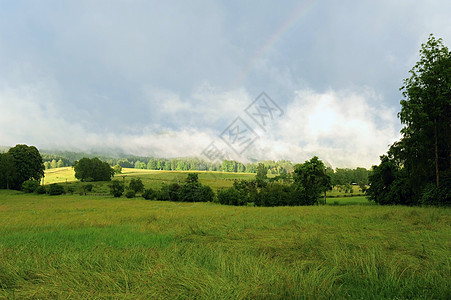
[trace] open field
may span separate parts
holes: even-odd
[[[38,195],[2,190],[0,194],[0,298],[123,298],[127,299],[174,298],[228,299],[233,298],[352,298],[373,299],[388,298],[449,299],[451,295],[451,210],[442,208],[419,208],[367,205],[353,205],[267,208],[222,206],[210,203],[177,203],[97,196],[83,196],[76,195],[54,196]]]
[[[131,178],[140,178],[144,184],[146,188],[159,189],[163,183],[173,183],[171,182],[183,183],[187,177],[187,173],[199,173],[199,181],[203,184],[209,185],[215,191],[221,188],[226,188],[232,186],[235,179],[254,179],[256,174],[250,173],[213,172],[207,171],[169,171],[151,170],[128,168],[123,168],[122,174],[115,175],[115,179],[128,181]],[[70,186],[77,188],[81,183],[77,181],[74,175],[74,171],[72,167],[49,169],[45,171],[45,184],[58,183],[66,183]],[[334,189],[326,194],[332,197],[350,197],[361,193],[358,186],[352,186],[353,190],[353,194]],[[109,193],[108,182],[93,182],[94,188],[93,193],[98,194]],[[352,197],[356,200],[343,201],[346,203],[363,202],[368,203],[364,197]],[[329,203],[337,202],[342,203],[343,199],[332,198]],[[360,201],[356,198],[365,199],[365,201]]]
[[[117,174],[114,179],[121,180],[125,180],[126,184],[131,178],[140,178],[146,188],[159,189],[163,183],[173,183],[171,182],[183,183],[186,179],[188,173],[192,173],[194,172],[199,174],[199,181],[203,184],[209,185],[215,191],[220,188],[228,187],[232,186],[235,179],[251,179],[255,177],[255,174],[243,173],[216,172],[196,171],[170,171],[148,170],[129,168],[123,168],[122,174]],[[65,183],[67,178],[67,184],[76,187],[82,184],[74,178],[74,171],[72,167],[65,167],[61,168],[50,169],[45,171],[45,184],[56,183]],[[108,193],[108,186],[109,182],[93,182],[95,193]]]

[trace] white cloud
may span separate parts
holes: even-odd
[[[149,92],[162,109],[161,119],[180,118],[180,123],[187,124],[176,128],[148,126],[129,134],[121,132],[110,132],[102,133],[89,131],[80,123],[65,121],[63,112],[59,110],[59,97],[50,92],[55,89],[52,81],[41,81],[34,85],[15,89],[6,87],[0,89],[0,145],[12,145],[19,143],[33,144],[43,148],[56,148],[84,150],[95,149],[122,149],[125,153],[167,157],[190,156],[198,156],[211,141],[221,142],[217,135],[238,116],[244,116],[243,110],[251,101],[251,97],[243,90],[218,92],[216,88],[204,85],[198,89],[185,102],[174,92],[153,89]],[[400,137],[395,111],[383,105],[381,97],[368,88],[356,91],[331,91],[320,93],[310,90],[300,90],[286,108],[285,114],[279,119],[265,132],[258,130],[260,137],[255,144],[240,156],[231,155],[232,158],[245,160],[250,159],[288,159],[299,163],[316,155],[334,167],[352,167],[361,166],[368,167],[378,162],[378,157],[387,151],[387,146]],[[191,124],[186,116],[191,114],[193,118],[200,117],[207,119],[206,123],[213,123],[220,118],[224,124],[218,131],[218,127],[198,126]]]
[[[363,89],[359,91],[329,91],[321,94],[311,90],[298,91],[296,97],[287,107],[285,115],[281,117],[278,123],[270,130],[268,135],[263,135],[250,154],[260,159],[268,158],[273,159],[289,159],[300,163],[316,154],[334,167],[352,167],[361,166],[368,167],[378,163],[379,156],[387,151],[389,145],[399,138],[396,114],[394,110],[383,105],[381,98],[369,89]]]

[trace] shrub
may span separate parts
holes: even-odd
[[[204,185],[202,185],[200,189],[197,192],[197,197],[199,202],[213,202],[215,194],[214,193],[210,186]]]
[[[45,186],[40,185],[40,186],[37,187],[35,191],[37,194],[45,194],[47,192]]]
[[[218,201],[220,204],[231,205],[243,205],[244,203],[243,199],[244,197],[243,193],[242,193],[235,188],[232,187],[227,189],[218,191],[217,196]]]
[[[190,182],[192,183],[187,183],[183,185],[179,191],[179,200],[183,202],[209,202],[213,201],[214,195],[212,189],[208,186],[203,185],[197,182]]]
[[[128,190],[132,190],[136,193],[134,194],[142,192],[144,190],[144,186],[141,180],[141,179],[137,178],[139,179],[132,178],[129,184]]]
[[[296,198],[292,198],[295,196],[289,186],[285,186],[280,184],[275,184],[273,183],[261,189],[258,195],[258,200],[256,201],[256,205],[261,206],[275,206],[296,205],[297,203]]]
[[[72,195],[74,192],[74,187],[70,186],[67,188],[67,193],[70,193]]]
[[[169,186],[163,183],[163,184],[159,191],[156,192],[156,199],[164,201],[168,201],[170,199],[169,196]]]
[[[91,192],[93,188],[93,184],[86,184],[85,187],[86,191]]]
[[[129,198],[134,198],[136,194],[134,190],[127,190],[127,192],[125,194],[126,197]]]
[[[155,199],[157,197],[157,193],[151,188],[144,190],[143,194],[142,192],[142,197],[147,200]]]
[[[35,192],[35,191],[40,184],[38,181],[34,180],[28,180],[24,182],[23,181],[22,187],[22,191],[24,191],[26,193],[31,193]]]
[[[164,191],[162,186],[162,194],[163,198],[164,198],[170,201],[180,201],[180,197],[179,192],[181,188],[181,186],[180,185],[176,183],[171,183],[173,184],[166,185]]]
[[[121,197],[123,193],[125,188],[124,189],[124,184],[118,180],[113,180],[110,186],[110,193],[115,197]]]
[[[51,195],[61,195],[65,193],[65,190],[63,186],[55,183],[50,185],[49,184],[48,190],[48,194]]]

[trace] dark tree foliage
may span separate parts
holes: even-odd
[[[44,167],[41,155],[35,146],[17,145],[14,147],[9,149],[7,153],[0,155],[0,188],[10,188],[20,190],[23,183],[27,180],[34,180],[39,182],[44,175]]]
[[[78,161],[76,161],[74,165],[75,177],[81,181],[110,181],[114,175],[114,171],[112,167],[106,162],[102,162],[99,158],[83,158]]]
[[[136,194],[134,190],[127,190],[127,192],[125,194],[126,198],[133,198],[137,195]]]
[[[426,44],[422,44],[420,52],[420,59],[410,72],[411,76],[404,80],[404,85],[401,89],[406,100],[401,101],[401,110],[398,115],[401,121],[406,126],[401,130],[402,136],[402,142],[398,144],[400,157],[411,176],[412,183],[423,188],[426,182],[431,182],[431,177],[439,188],[441,175],[448,177],[451,165],[451,53],[441,40],[430,35]]]
[[[198,173],[188,173],[186,181],[186,183],[198,183]]]
[[[269,184],[260,190],[256,197],[255,204],[257,206],[281,206],[296,205],[294,199],[295,201],[293,190],[290,186],[274,183]]]
[[[36,191],[36,190],[40,185],[40,183],[38,181],[34,180],[28,180],[24,182],[23,181],[22,187],[22,191],[26,193],[32,193]]]
[[[14,181],[17,176],[16,175],[17,172],[14,158],[11,154],[7,153],[0,153],[0,189],[8,188],[6,189],[12,188]]]
[[[141,179],[137,178],[138,179],[132,178],[129,184],[129,185],[128,189],[133,191],[136,193],[134,194],[143,192],[144,188],[144,184],[143,184]]]
[[[121,197],[124,192],[125,188],[123,183],[121,181],[117,180],[113,180],[110,185],[110,193],[115,197]]]
[[[299,197],[298,203],[304,203],[304,205],[309,205],[316,204],[320,196],[325,192],[331,189],[331,180],[330,176],[326,174],[325,169],[324,163],[315,156],[311,160],[307,161],[302,164],[295,165],[294,176],[293,174],[294,182],[293,187],[296,193],[296,197]]]
[[[217,199],[220,204],[229,205],[239,206],[246,205],[248,202],[245,194],[235,188],[227,188],[229,189],[219,190],[217,194]]]
[[[156,198],[160,200],[166,200],[178,202],[209,202],[213,201],[214,197],[214,193],[210,187],[202,184],[198,182],[198,173],[189,173],[187,177],[186,182],[182,185],[176,183],[172,183],[168,185],[164,184],[158,193],[156,193]]]
[[[400,141],[394,143],[390,148],[387,155],[381,157],[381,165],[373,167],[376,173],[370,177],[370,196],[375,202],[383,204],[428,204],[445,205],[450,202],[449,197],[451,186],[451,52],[443,44],[442,39],[437,39],[431,35],[426,44],[421,44],[420,59],[410,71],[410,77],[404,80],[401,90],[405,99],[401,101],[401,110],[398,115],[404,127],[401,131],[402,137]],[[387,169],[391,170],[391,182],[387,182],[386,177]]]
[[[324,164],[317,157],[313,157],[310,161],[295,166],[294,173],[294,182],[289,178],[283,175],[277,182],[270,180],[265,182],[262,175],[259,181],[244,181],[246,180],[235,181],[233,187],[219,191],[217,197],[219,203],[223,204],[240,206],[243,205],[270,206],[280,206],[311,205],[318,204],[318,199],[323,192],[331,188],[330,181],[330,177],[324,173]],[[264,168],[260,167],[261,171]],[[264,172],[259,173],[264,175]]]
[[[47,189],[47,193],[50,195],[60,195],[65,194],[65,190],[63,186],[55,183],[50,185],[49,185]]]
[[[146,188],[142,194],[142,197],[147,200],[151,200],[157,198],[157,193],[151,188],[147,189]]]
[[[384,205],[389,204],[401,204],[408,205],[413,204],[413,199],[411,190],[405,170],[400,168],[395,162],[394,160],[385,155],[381,157],[381,165],[373,167],[373,171],[369,178],[371,185],[366,193],[369,195],[370,200],[375,201],[376,203]]]

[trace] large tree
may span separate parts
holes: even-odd
[[[321,194],[331,189],[331,178],[325,172],[325,167],[324,163],[315,156],[311,160],[307,161],[302,164],[299,164],[294,167],[294,173],[293,177],[294,181],[293,187],[297,192],[298,197],[302,204],[316,204]]]
[[[112,167],[106,162],[102,162],[99,158],[96,157],[91,159],[87,158],[83,158],[75,162],[74,166],[75,176],[78,179],[82,181],[110,181],[114,175],[114,171]]]
[[[8,153],[0,153],[0,189],[5,189],[3,188],[9,189],[12,185],[17,172],[14,157]]]
[[[441,174],[448,175],[451,165],[451,81],[451,52],[443,44],[442,39],[437,39],[431,34],[426,44],[422,44],[420,52],[420,59],[410,71],[411,76],[404,80],[404,85],[401,89],[406,99],[401,101],[402,108],[399,114],[400,120],[405,126],[401,131],[403,141],[395,146],[402,147],[399,151],[409,172],[416,177],[415,183],[421,183],[425,181],[429,181],[430,177],[434,177],[436,186],[439,187]]]
[[[419,204],[424,200],[424,194],[435,195],[445,195],[441,198],[436,200],[438,204],[449,202],[449,194],[451,167],[451,53],[443,43],[442,39],[437,39],[430,34],[427,43],[421,45],[420,59],[410,71],[410,77],[404,80],[404,85],[400,88],[405,99],[401,101],[401,110],[398,115],[404,126],[401,131],[402,137],[400,141],[394,143],[390,148],[387,155],[382,157],[383,161],[376,171],[384,169],[383,165],[390,165],[393,170],[394,177],[391,183],[383,185],[385,189],[389,189],[393,199],[392,203],[396,203],[395,199],[402,199],[407,195],[411,195],[412,199],[406,203]],[[371,197],[378,203],[389,203],[388,198],[382,196],[387,194],[377,189],[377,182],[384,182],[383,176],[385,172],[375,172],[370,181],[372,185],[370,192]],[[393,188],[393,186],[403,186],[406,188]],[[431,192],[431,188],[440,192]],[[408,194],[404,189],[409,188]]]
[[[22,183],[28,180],[34,180],[39,181],[44,175],[44,166],[41,155],[36,147],[24,145],[17,145],[14,147],[9,149],[7,153],[1,155],[0,160],[0,188],[4,188],[21,189]]]

